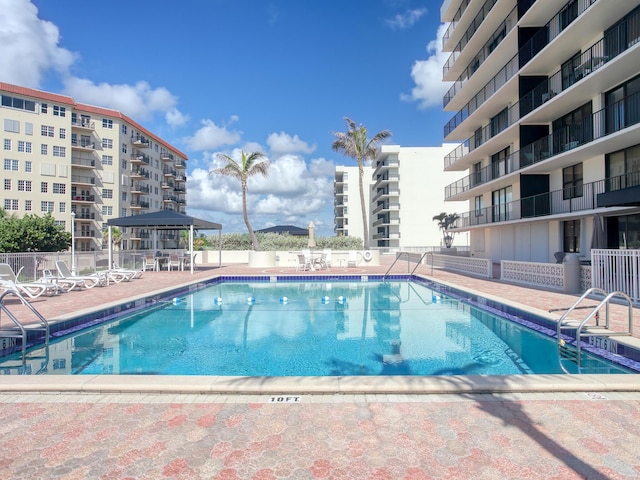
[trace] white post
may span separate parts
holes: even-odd
[[[72,255],[71,264],[71,271],[74,276],[76,275],[76,271],[75,250],[75,218],[76,214],[73,210],[71,213],[72,222],[71,227],[72,242],[71,247],[71,257]]]

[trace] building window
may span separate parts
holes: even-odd
[[[510,215],[512,208],[512,186],[506,187],[492,192],[492,201],[493,217],[492,221],[495,222],[506,221],[510,219]]]
[[[18,152],[27,153],[32,153],[32,142],[20,141],[18,141]]]
[[[21,98],[8,96],[9,95],[1,95],[1,105],[5,107],[9,107],[19,109],[35,112],[36,110],[34,101],[26,100]]]
[[[52,126],[41,125],[41,135],[43,136],[54,137],[54,127]]]
[[[47,155],[48,153],[48,145],[46,144],[41,144],[41,155]]]
[[[32,162],[30,161],[25,161],[25,172],[28,173],[32,173]]]
[[[46,182],[41,182],[41,193],[47,193],[48,191],[48,183]]]
[[[510,147],[508,147],[497,153],[492,155],[491,159],[491,163],[492,175],[491,179],[495,179],[503,176],[507,174],[510,170],[508,167],[508,162],[510,155]]]
[[[18,183],[18,191],[22,191],[31,192],[32,190],[32,182],[29,180],[19,180]]]
[[[124,125],[123,123],[122,128],[122,132],[123,134],[127,134],[127,125]]]
[[[508,127],[508,108],[505,108],[495,116],[491,118],[490,122],[491,134],[492,137],[496,135]]]
[[[552,133],[554,152],[562,152],[570,150],[578,146],[593,140],[593,130],[592,109],[591,100],[580,107],[556,120],[552,124]]]
[[[59,138],[62,139],[66,139],[66,129],[64,128],[60,128],[59,131]]]
[[[53,156],[56,157],[62,157],[62,158],[66,157],[66,147],[58,146],[53,146]]]
[[[124,170],[128,169],[127,168],[127,160],[123,159],[121,161],[121,168]]]
[[[476,217],[481,217],[483,213],[484,207],[484,201],[482,195],[478,195],[475,199],[475,205]]]
[[[66,185],[63,183],[53,183],[53,193],[56,194],[65,194],[66,192]]]
[[[19,163],[18,160],[6,159],[4,159],[4,170],[7,171],[18,171],[18,167]]]
[[[102,126],[103,128],[112,129],[113,127],[113,120],[109,119],[102,119]]]
[[[66,115],[66,109],[67,108],[55,105],[53,107],[53,115],[56,116],[65,117]]]
[[[11,179],[5,179],[4,182],[4,190],[11,190]]]
[[[111,206],[103,205],[102,208],[102,215],[105,216],[112,216],[113,214],[113,207]]]
[[[112,149],[113,147],[113,140],[111,139],[102,139],[102,147],[106,149]]]
[[[581,197],[583,196],[583,164],[580,163],[563,169],[563,198],[564,200]]]
[[[10,151],[12,147],[12,144],[11,139],[4,139],[4,150],[6,151]]]
[[[54,211],[54,202],[50,201],[41,201],[41,212],[45,213],[49,212],[53,213]]]
[[[46,103],[42,103],[41,106],[41,113],[43,114],[47,114],[48,112],[48,104]]]
[[[17,211],[19,208],[19,203],[17,199],[4,199],[4,209],[8,211],[11,210]]]
[[[126,155],[127,151],[127,146],[124,142],[122,145],[122,153],[125,153]]]
[[[637,76],[605,94],[605,112],[606,134],[613,133],[622,129],[640,122],[640,76]]]
[[[32,209],[32,201],[30,200],[25,200],[25,210],[27,211],[31,211]]]
[[[580,253],[580,220],[571,220],[569,221],[563,221],[563,251],[569,253]]]
[[[15,120],[8,119],[4,119],[4,130],[8,132],[15,133],[20,133],[20,122]]]
[[[65,213],[66,211],[66,203],[64,202],[60,202],[59,205],[59,212],[61,213]]]
[[[112,199],[113,197],[113,190],[111,189],[103,189],[102,196],[104,198],[108,199]]]
[[[606,191],[613,191],[640,185],[640,144],[606,155],[605,162]]]

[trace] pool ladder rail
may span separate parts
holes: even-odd
[[[557,322],[557,341],[561,367],[568,373],[562,364],[562,359],[568,360],[580,367],[582,366],[582,341],[594,337],[633,336],[633,304],[629,296],[619,291],[609,293],[599,288],[595,287],[589,289],[570,307],[566,311]],[[628,306],[628,328],[626,332],[618,332],[611,329],[609,304],[616,297],[620,297],[626,301]],[[604,297],[598,305],[579,306],[587,297],[594,294],[599,294]],[[589,314],[582,320],[569,319],[569,315],[577,309],[590,309]],[[575,345],[567,343],[562,336],[568,336],[575,339]],[[605,314],[605,323],[601,326],[600,310],[604,308]]]
[[[0,338],[17,339],[21,339],[21,354],[23,362],[26,358],[26,352],[28,336],[29,332],[41,332],[44,336],[44,345],[48,347],[50,335],[50,329],[48,321],[38,312],[20,292],[14,289],[6,289],[0,296]],[[19,320],[14,313],[5,302],[8,295],[13,295],[17,297],[22,305],[32,312],[38,322],[28,323]],[[10,321],[11,322],[3,322],[3,313]]]
[[[397,256],[384,275],[382,280],[385,281],[389,275],[391,271],[395,265],[403,256],[407,256],[407,271],[409,276],[413,275],[416,270],[420,266],[427,255],[431,255],[431,274],[433,277],[433,269],[434,265],[433,256],[433,252],[429,251],[421,255],[415,266],[409,274],[409,265],[412,260],[416,255],[409,252],[400,252]]]

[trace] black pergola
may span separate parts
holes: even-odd
[[[193,235],[194,229],[203,230],[219,230],[219,266],[221,266],[221,239],[222,225],[220,224],[200,219],[171,210],[164,210],[145,214],[115,218],[107,221],[109,240],[109,265],[112,265],[111,226],[126,227],[131,227],[148,228],[156,230],[189,230],[189,250],[193,255]],[[191,273],[193,273],[193,261],[190,262],[191,268]]]

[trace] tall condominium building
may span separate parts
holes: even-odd
[[[463,204],[455,204],[445,205],[442,196],[443,187],[449,174],[438,171],[438,166],[444,154],[451,150],[452,146],[444,145],[440,147],[402,147],[398,145],[383,145],[373,165],[371,192],[371,246],[396,251],[409,250],[413,247],[421,248],[441,245],[442,235],[433,219],[447,208],[454,209],[446,213],[455,213],[455,209],[463,208]]]
[[[337,236],[348,236],[360,238],[364,240],[364,230],[359,185],[359,170],[357,166],[353,167],[336,166],[334,177],[334,230]],[[370,190],[372,169],[368,166],[364,166],[364,175],[363,179],[364,185],[365,204],[368,206],[370,201]]]
[[[397,145],[383,145],[371,166],[365,167],[364,180],[370,247],[393,251],[437,246],[441,244],[442,235],[432,218],[448,208],[454,209],[447,213],[455,213],[465,207],[464,203],[445,204],[441,194],[448,178],[456,175],[439,171],[439,166],[444,154],[453,147],[445,144],[440,147],[404,147]],[[334,188],[335,230],[338,235],[347,235],[363,238],[362,215],[359,192],[358,168],[336,166]],[[456,245],[466,244],[459,237]]]
[[[186,155],[118,111],[77,103],[70,97],[4,83],[0,83],[1,104],[0,117],[3,127],[3,179],[1,207],[9,214],[51,214],[57,222],[69,231],[73,222],[77,252],[103,249],[103,227],[109,218],[133,215],[166,209],[186,212]],[[135,228],[123,230],[122,249],[151,249],[150,231]],[[174,247],[180,240],[171,232],[159,239],[159,247]]]
[[[443,40],[443,50],[452,53],[443,68],[444,80],[454,82],[444,98],[444,108],[454,114],[444,128],[444,139],[462,143],[444,157],[444,170],[464,172],[464,177],[446,187],[445,199],[469,202],[458,227],[469,232],[472,254],[484,258],[544,262],[555,262],[554,253],[573,252],[588,258],[591,248],[639,248],[640,240],[640,0],[571,0],[566,2],[542,0],[445,0],[441,8],[441,20],[450,23]]]

